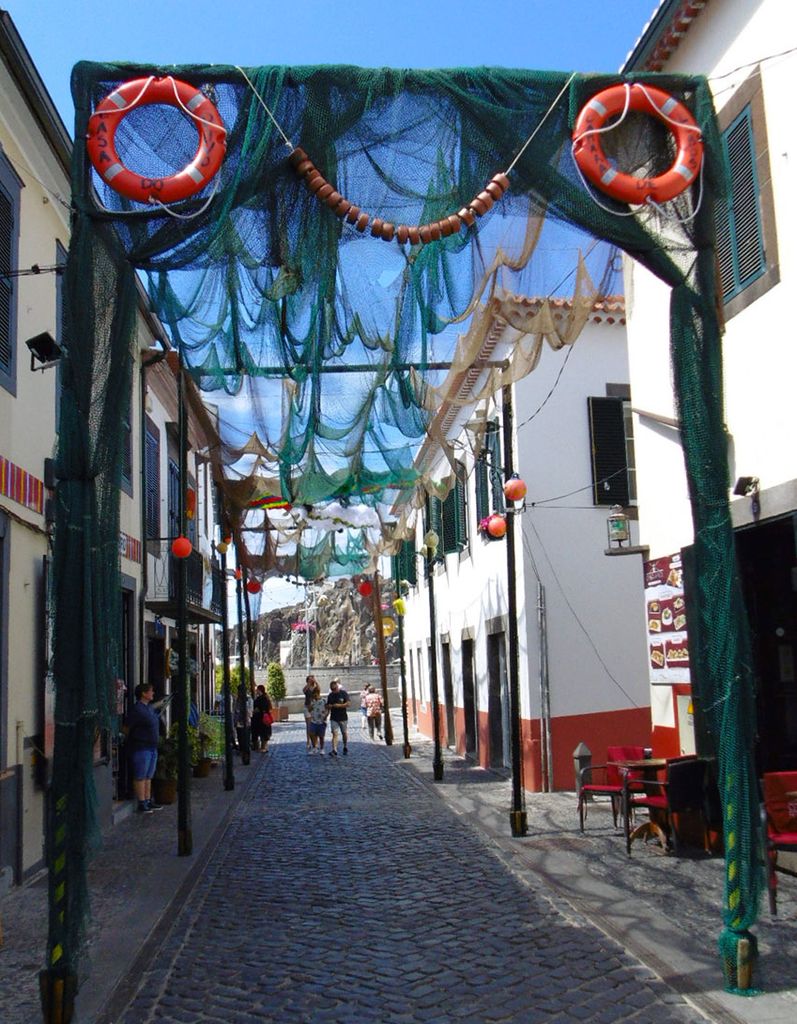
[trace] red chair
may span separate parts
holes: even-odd
[[[580,830],[584,831],[589,797],[604,796],[610,797],[614,827],[618,825],[618,816],[622,808],[623,778],[619,763],[628,760],[642,760],[646,749],[642,746],[609,746],[607,750],[607,763],[588,766],[581,770],[579,779],[578,808]],[[629,780],[641,777],[640,772],[629,772]]]
[[[776,871],[778,851],[788,851],[797,853],[797,771],[789,772],[765,773],[763,777],[764,804],[763,808],[767,850],[769,903],[771,916],[777,916],[777,880]]]

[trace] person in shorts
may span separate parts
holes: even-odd
[[[154,695],[154,690],[152,684],[139,684],[135,690],[136,702],[126,718],[125,725],[126,741],[131,763],[134,793],[137,800],[137,808],[140,813],[150,813],[163,806],[152,801],[151,788],[158,757],[159,721],[159,714],[151,705]]]
[[[331,756],[337,756],[337,749],[339,740],[342,736],[344,756],[348,753],[347,710],[350,702],[347,692],[340,687],[340,679],[336,677],[330,681],[330,691],[326,699],[326,703],[330,716],[331,738]]]
[[[321,695],[317,682],[312,695],[312,702],[310,706],[310,717],[309,728],[313,751],[323,755],[324,741],[326,729],[326,722],[329,712],[327,705],[326,698]]]
[[[374,732],[381,741],[382,737],[382,719],[383,703],[381,695],[377,693],[373,685],[369,685],[366,700],[367,719],[370,739],[374,740]]]

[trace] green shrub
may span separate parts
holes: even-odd
[[[273,703],[277,704],[285,698],[286,692],[285,676],[280,663],[272,662],[268,664],[265,687],[267,694]]]

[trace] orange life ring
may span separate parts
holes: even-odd
[[[88,155],[96,171],[111,188],[128,198],[141,203],[156,201],[168,203],[187,199],[200,191],[219,170],[226,151],[226,131],[218,111],[209,98],[188,83],[167,76],[135,79],[121,84],[98,105],[88,122],[87,143]],[[124,116],[136,107],[151,104],[162,104],[177,107],[193,120],[199,136],[196,154],[187,166],[173,175],[162,178],[146,177],[124,166],[115,147],[115,134]]]
[[[693,183],[699,172],[703,156],[703,143],[699,127],[686,106],[665,92],[653,86],[634,83],[611,86],[592,97],[579,113],[573,133],[572,155],[584,176],[594,185],[613,198],[629,204],[643,204],[650,200],[660,203],[675,198]],[[621,172],[610,164],[601,145],[600,134],[607,121],[626,109],[651,114],[667,125],[674,137],[677,147],[676,159],[666,172],[653,178],[644,178]]]

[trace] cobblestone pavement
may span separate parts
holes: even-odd
[[[224,793],[218,772],[192,786],[195,855],[176,857],[176,808],[146,818],[132,817],[110,830],[89,874],[94,918],[75,1024],[180,1022],[380,1024],[609,1021],[792,1024],[797,1017],[797,880],[784,878],[775,922],[764,908],[755,929],[762,953],[755,980],[767,993],[753,1000],[724,994],[717,957],[723,870],[722,858],[664,857],[641,845],[630,860],[604,806],[591,808],[586,835],[579,834],[573,794],[527,794],[528,837],[509,837],[510,783],[446,751],[444,781],[432,782],[431,744],[415,736],[411,760],[402,758],[398,719],[392,749],[364,741],[355,721],[349,757],[307,757],[300,723],[279,724],[269,755],[254,755],[249,769],[236,764],[236,791]],[[6,942],[0,953],[0,1023],[39,1024],[37,981],[46,933],[46,891],[43,878],[0,899]]]
[[[149,965],[140,973],[138,988],[119,1020],[124,1024],[155,1022],[312,1022],[316,1024],[425,1024],[580,1021],[684,1024],[705,1019],[610,938],[546,894],[544,884],[524,885],[467,823],[454,814],[397,762],[393,753],[353,736],[349,757],[307,756],[301,726],[280,729],[271,753],[263,759],[225,835]]]

